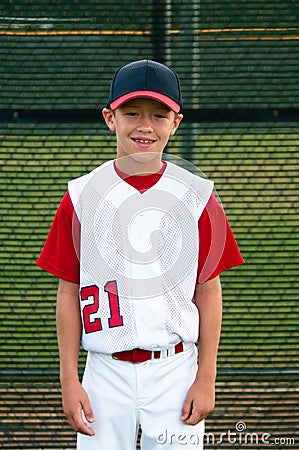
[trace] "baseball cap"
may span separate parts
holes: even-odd
[[[157,101],[163,104],[176,113],[181,112],[183,106],[179,78],[176,72],[166,65],[150,60],[145,59],[126,64],[122,66],[115,72],[110,88],[110,94],[107,104],[107,108],[114,110],[121,106],[128,101],[138,98],[149,98]]]

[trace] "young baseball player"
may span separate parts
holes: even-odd
[[[203,448],[204,420],[214,407],[215,395],[216,361],[221,325],[221,286],[219,276],[221,272],[244,262],[224,213],[213,194],[212,182],[162,158],[163,151],[182,121],[182,99],[178,75],[168,66],[149,60],[141,60],[123,66],[117,70],[111,84],[109,100],[103,111],[103,117],[110,131],[115,133],[117,142],[116,159],[103,164],[88,174],[69,182],[37,264],[60,279],[57,298],[57,329],[60,358],[60,376],[64,411],[70,424],[78,433],[77,448],[81,450],[133,450],[136,446],[138,426],[142,428],[141,443],[142,450]],[[79,380],[77,367],[80,342],[88,353],[82,385]]]

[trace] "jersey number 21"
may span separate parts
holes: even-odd
[[[81,289],[81,301],[86,301],[92,298],[93,302],[88,304],[84,307],[82,311],[83,317],[83,324],[85,333],[90,333],[102,330],[102,323],[100,317],[91,317],[98,312],[99,308],[99,288],[95,285],[90,286],[86,286]],[[119,299],[118,294],[117,285],[116,281],[108,281],[104,287],[104,289],[107,294],[109,304],[110,312],[110,317],[108,321],[109,328],[118,327],[123,325],[123,318],[120,314],[119,305]]]

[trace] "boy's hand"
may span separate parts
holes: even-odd
[[[215,383],[210,381],[206,382],[196,380],[191,386],[186,396],[182,410],[181,419],[184,422],[189,425],[195,425],[205,418],[211,413],[215,406]]]
[[[69,380],[64,380],[61,384],[62,395],[63,409],[69,423],[74,430],[80,433],[91,436],[96,435],[93,429],[87,425],[82,416],[82,410],[86,419],[89,423],[93,423],[94,419],[93,414],[87,393],[81,385],[79,381]]]

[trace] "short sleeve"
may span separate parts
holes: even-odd
[[[69,192],[67,191],[60,204],[55,216],[45,243],[37,262],[38,266],[55,276],[71,282],[79,284],[80,276],[79,250],[80,230],[80,224],[74,210],[70,197]]]
[[[201,283],[214,278],[222,272],[226,270],[244,263],[244,260],[240,252],[239,248],[227,218],[222,207],[219,204],[214,195],[212,195],[198,222],[199,234],[199,250],[198,273],[197,283]]]

